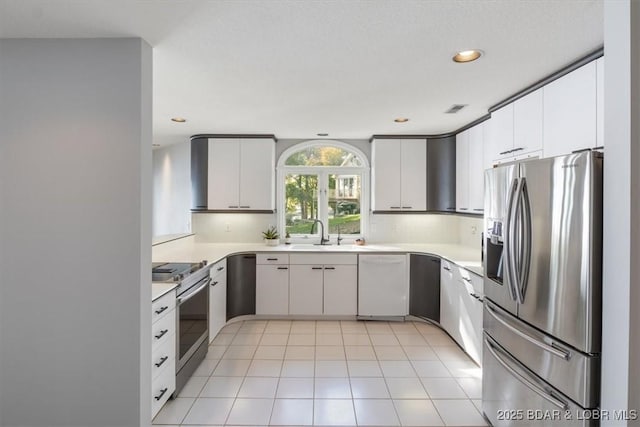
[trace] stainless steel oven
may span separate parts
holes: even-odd
[[[154,265],[153,273],[154,281],[177,282],[176,321],[176,388],[173,396],[177,395],[189,378],[205,357],[208,349],[209,333],[209,295],[210,273],[205,261],[201,263],[170,263]]]

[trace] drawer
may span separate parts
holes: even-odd
[[[151,400],[152,416],[154,418],[175,390],[175,380],[176,376],[175,371],[175,362],[173,359],[167,361],[159,373],[152,381]]]
[[[152,378],[157,377],[162,370],[168,365],[175,364],[175,348],[176,344],[175,337],[175,333],[170,336],[155,348],[152,352]]]
[[[224,275],[226,276],[226,258],[220,261],[219,261],[211,266],[210,271],[210,276],[213,278]]]
[[[470,293],[474,293],[478,294],[483,295],[483,278],[461,267],[457,267],[459,277],[462,282]]]
[[[154,323],[163,317],[168,313],[175,308],[176,302],[176,295],[175,291],[171,291],[166,294],[160,298],[152,302],[152,323]]]
[[[280,265],[284,265],[289,264],[289,254],[280,254],[264,253],[262,254],[257,254],[256,259],[256,264],[261,265],[271,264]]]
[[[289,259],[290,264],[294,265],[298,264],[299,265],[311,264],[316,265],[357,265],[357,254],[290,254]]]
[[[175,310],[171,310],[165,315],[152,325],[152,334],[151,336],[152,350],[155,350],[159,346],[166,341],[175,334],[176,326],[175,314]]]

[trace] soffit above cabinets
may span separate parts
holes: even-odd
[[[426,135],[447,134],[485,115],[489,107],[603,45],[603,0],[567,1],[543,0],[535,2],[434,0],[430,1],[395,0],[334,2],[321,0],[312,2],[247,0],[242,2],[193,0],[189,1],[151,2],[138,0],[94,1],[60,0],[52,3],[38,0],[6,0],[0,3],[0,38],[11,37],[142,37],[153,46],[154,143],[163,145],[188,141],[190,136],[203,133],[242,134],[274,134],[281,138],[315,138],[320,131],[339,139],[366,139],[375,134],[403,134]],[[457,50],[479,48],[486,53],[476,62],[456,65],[450,58]],[[444,114],[452,104],[467,104],[458,114]],[[184,124],[170,121],[176,115],[188,119]],[[411,119],[405,123],[395,123],[393,119],[401,116]]]

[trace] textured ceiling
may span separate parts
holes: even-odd
[[[201,133],[273,133],[279,138],[312,138],[323,131],[333,138],[368,138],[373,134],[435,134],[451,131],[485,114],[491,105],[603,45],[603,1],[432,0],[298,1],[262,0],[215,1],[143,0],[4,0],[0,2],[0,37],[142,37],[154,47],[154,141],[163,145],[187,140],[190,135]],[[481,48],[486,54],[475,63],[457,64],[450,60],[455,50]],[[469,104],[455,115],[443,114],[453,104]],[[174,116],[185,116],[188,123],[177,124],[168,120]],[[392,119],[403,116],[411,119],[407,124],[396,124]]]

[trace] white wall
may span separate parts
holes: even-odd
[[[191,211],[190,156],[190,142],[185,142],[171,145],[153,150],[153,236],[187,233],[191,233]]]
[[[628,409],[640,410],[640,329],[640,310],[639,266],[640,252],[639,204],[640,194],[640,124],[638,120],[640,111],[640,3],[629,0],[604,2],[605,74],[605,122],[604,126],[605,144],[603,241],[603,331],[601,407],[610,411]],[[603,425],[638,425],[638,420],[628,422],[605,420]]]
[[[261,233],[269,227],[277,225],[276,214],[224,213],[194,213],[192,216],[192,229],[196,236],[196,242],[205,243],[249,243],[262,242],[263,238]]]
[[[139,39],[9,39],[0,41],[0,252],[0,345],[3,353],[0,362],[0,426],[132,426],[150,423],[150,358],[151,146],[151,48]]]

